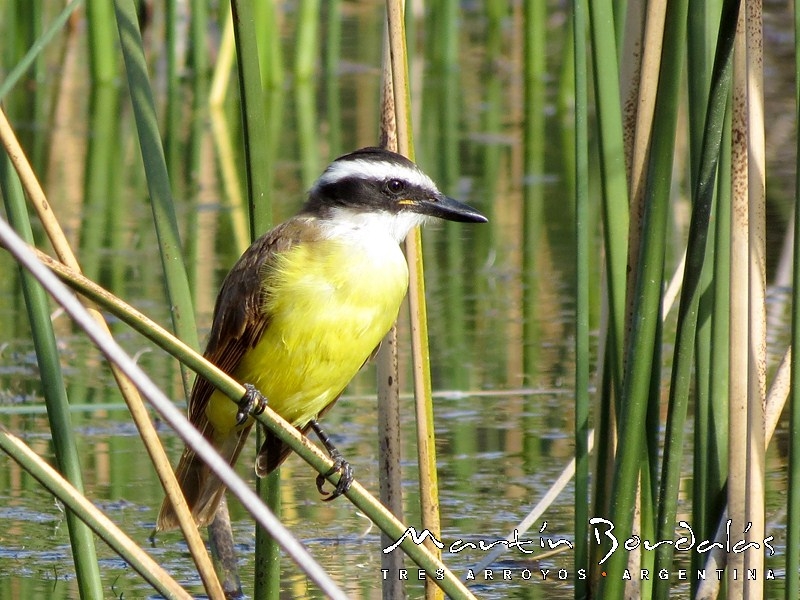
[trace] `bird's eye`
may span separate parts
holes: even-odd
[[[385,186],[387,190],[393,194],[398,194],[405,190],[405,182],[399,179],[391,179],[386,182]]]

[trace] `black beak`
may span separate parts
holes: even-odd
[[[421,214],[429,216],[457,222],[466,222],[481,223],[486,222],[489,220],[475,209],[468,205],[443,195],[439,195],[435,197],[414,202],[413,210]]]

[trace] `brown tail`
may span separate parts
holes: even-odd
[[[183,492],[194,519],[198,527],[208,526],[213,520],[220,500],[226,488],[220,480],[196,454],[192,449],[186,446],[175,471],[177,480]],[[235,464],[248,436],[251,426],[247,426],[237,432],[233,432],[223,437],[214,435],[213,427],[207,421],[202,430],[206,438],[231,465]],[[164,498],[156,524],[156,531],[167,531],[178,527],[178,519],[168,498]]]

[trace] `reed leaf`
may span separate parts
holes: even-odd
[[[713,311],[714,295],[714,282],[715,246],[713,242],[716,235],[717,220],[712,219],[709,225],[709,237],[701,282],[695,357],[694,428],[693,437],[692,526],[701,539],[708,539],[714,532],[709,508],[719,487],[718,471],[713,464],[716,452],[712,416],[712,383],[716,378],[712,369],[713,355],[723,349],[711,345],[714,323],[723,318]],[[721,6],[721,2],[691,2],[689,6],[687,38],[687,63],[695,66],[687,72],[690,149],[691,189],[697,189],[702,148],[706,106],[709,92]],[[692,566],[695,571],[700,566],[699,553],[692,553]],[[712,214],[719,212],[715,199]],[[691,587],[696,588],[694,580]]]
[[[268,230],[272,224],[271,204],[269,200],[272,186],[269,177],[269,166],[268,145],[263,142],[269,138],[264,110],[264,100],[258,54],[258,45],[256,40],[252,0],[231,0],[231,10],[234,27],[234,34],[239,72],[239,85],[242,108],[243,129],[245,150],[245,169],[248,191],[251,239],[255,239]]]
[[[177,335],[194,347],[198,347],[197,333],[186,267],[182,258],[182,251],[163,146],[160,138],[155,109],[155,104],[148,75],[141,35],[138,24],[135,2],[131,0],[115,0],[114,4],[120,38],[144,166],[165,277],[165,282],[171,308],[172,323]],[[184,390],[188,398],[190,387],[189,373],[183,369]]]
[[[597,0],[589,3],[589,23],[591,34],[591,54],[593,58],[593,76],[597,117],[603,210],[604,241],[606,256],[607,295],[609,304],[609,321],[608,352],[609,366],[616,391],[622,390],[623,346],[624,341],[626,273],[627,269],[627,242],[629,217],[628,208],[628,191],[624,161],[616,41],[611,0]]]

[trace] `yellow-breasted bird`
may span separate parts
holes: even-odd
[[[406,157],[380,148],[363,148],[334,160],[315,183],[301,212],[254,241],[224,279],[216,304],[205,357],[238,381],[252,385],[278,414],[305,433],[310,427],[317,432],[343,475],[332,498],[346,490],[352,478],[352,471],[320,430],[316,420],[334,404],[350,381],[371,356],[396,319],[408,286],[408,268],[399,244],[410,230],[430,217],[463,222],[486,222],[486,218],[473,208],[443,195],[430,178]],[[189,402],[189,419],[233,466],[255,421],[203,378],[197,376]],[[175,472],[198,526],[211,523],[225,487],[189,447],[185,449]],[[256,474],[263,477],[282,463],[290,449],[268,431],[255,463]],[[178,526],[171,504],[165,499],[157,521],[157,530],[167,530]]]

